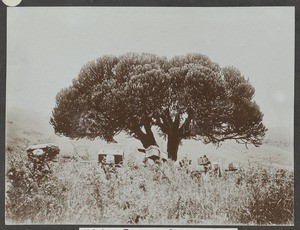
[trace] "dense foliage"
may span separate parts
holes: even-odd
[[[114,141],[114,136],[123,130],[141,141],[145,149],[151,145],[157,145],[152,130],[153,126],[157,127],[159,132],[168,139],[167,151],[169,158],[176,160],[180,140],[192,138],[217,145],[228,139],[235,139],[238,143],[260,145],[265,134],[266,129],[262,122],[263,115],[253,98],[255,90],[246,78],[236,69],[232,67],[221,68],[218,64],[214,63],[206,56],[199,54],[191,54],[184,56],[177,56],[169,60],[165,58],[150,54],[138,54],[130,53],[118,57],[114,56],[104,56],[84,66],[71,86],[60,91],[56,98],[56,104],[50,122],[54,126],[55,133],[64,135],[71,138],[81,138],[86,137],[92,139],[99,137],[108,141]]]

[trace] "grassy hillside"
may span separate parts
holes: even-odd
[[[252,225],[293,224],[294,184],[293,171],[281,168],[293,169],[293,155],[291,138],[280,128],[268,133],[264,143],[259,149],[251,146],[247,149],[243,146],[231,141],[225,143],[218,148],[198,142],[189,140],[184,141],[179,150],[179,158],[187,156],[195,163],[198,156],[206,154],[212,161],[218,160],[224,165],[230,162],[236,162],[244,166],[244,170],[240,170],[235,173],[229,173],[219,177],[209,173],[200,177],[193,177],[184,169],[178,167],[171,162],[160,165],[145,166],[141,165],[143,154],[137,152],[137,148],[142,146],[139,142],[123,134],[116,137],[118,144],[108,144],[100,140],[92,141],[86,140],[72,141],[67,138],[56,136],[48,122],[49,118],[41,113],[10,108],[7,112],[6,160],[7,164],[6,189],[6,224],[137,224],[155,224],[184,225],[189,224],[206,225],[247,224]],[[61,155],[73,156],[78,159],[82,156],[87,157],[92,162],[85,163],[74,161],[66,162],[48,162],[51,166],[51,171],[34,170],[25,153],[26,146],[45,142],[52,142],[60,146]],[[96,163],[97,153],[101,151],[105,151],[108,147],[123,151],[125,155],[125,161],[123,167],[117,169],[112,167],[106,171]],[[166,150],[166,143],[161,139],[157,138],[159,145]]]
[[[17,147],[25,149],[29,145],[48,142],[52,142],[60,146],[61,151],[61,155],[70,155],[74,154],[74,150],[78,153],[85,154],[89,154],[95,161],[98,153],[108,148],[114,148],[117,150],[123,150],[126,158],[135,158],[140,161],[144,156],[137,152],[137,148],[142,147],[140,142],[123,134],[116,136],[117,144],[108,144],[104,141],[100,140],[96,140],[92,141],[83,139],[79,140],[71,140],[65,137],[59,137],[53,133],[53,129],[49,123],[49,117],[40,112],[19,109],[17,108],[7,108],[7,120],[6,124],[7,134],[7,140],[6,138],[7,148],[11,149]],[[227,141],[217,148],[210,144],[205,146],[201,141],[188,140],[184,140],[179,148],[179,159],[187,155],[195,163],[198,156],[207,155],[213,161],[219,161],[226,165],[230,162],[235,162],[240,165],[258,164],[283,168],[293,169],[293,137],[290,128],[280,128],[270,128],[266,135],[263,145],[259,147],[248,145],[248,149],[243,145],[238,144],[234,141]],[[166,150],[166,142],[157,135],[155,136],[161,148]]]

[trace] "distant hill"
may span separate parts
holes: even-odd
[[[105,141],[99,140],[92,141],[84,139],[78,140],[71,140],[65,137],[60,137],[54,134],[53,129],[49,123],[49,117],[39,112],[15,108],[7,108],[6,121],[6,147],[12,149],[16,147],[24,150],[30,145],[34,144],[51,142],[60,146],[61,154],[65,155],[82,154],[89,154],[93,159],[97,159],[97,153],[103,151],[107,148],[113,148],[124,151],[126,158],[135,158],[139,160],[143,158],[142,154],[137,152],[137,148],[142,147],[140,142],[134,138],[130,138],[124,134],[116,136],[117,144],[107,144]],[[269,128],[262,146],[256,147],[248,144],[248,150],[244,145],[238,144],[234,141],[226,141],[218,148],[210,144],[206,145],[199,141],[189,140],[184,140],[179,148],[179,158],[187,156],[195,162],[199,156],[207,155],[211,161],[218,161],[227,164],[230,162],[236,162],[242,165],[260,164],[265,165],[270,165],[277,167],[293,169],[293,130],[284,127],[278,128]],[[163,150],[166,150],[166,142],[161,138],[156,135],[157,142]]]
[[[44,115],[40,113],[38,115],[36,112],[13,107],[8,107],[6,113],[6,141],[7,145],[14,145],[16,141],[22,142],[26,142],[26,144],[33,144],[41,142],[49,141],[49,137],[52,132],[50,124],[48,122],[49,119]]]
[[[130,137],[130,143],[127,135],[122,134],[115,138],[119,142],[116,144],[107,144],[107,142],[97,139],[93,141],[85,139],[71,140],[69,138],[57,136],[49,122],[50,117],[40,112],[9,107],[6,112],[6,148],[13,149],[17,147],[25,150],[30,145],[45,143],[52,143],[57,144],[60,148],[62,155],[73,155],[75,151],[78,155],[90,154],[95,160],[97,157],[97,153],[104,151],[108,148],[114,148],[118,150],[122,149],[125,152],[134,152],[137,148],[141,146],[140,142]]]
[[[281,148],[289,149],[292,147],[294,139],[294,130],[292,126],[292,128],[286,127],[269,127],[265,137],[263,143],[269,145],[276,145]]]

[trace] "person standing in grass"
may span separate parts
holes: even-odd
[[[211,168],[211,163],[205,154],[203,157],[203,163],[205,171],[206,174]]]

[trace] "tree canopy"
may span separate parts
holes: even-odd
[[[86,137],[92,139],[99,137],[109,142],[114,141],[114,136],[124,131],[141,141],[145,148],[157,144],[153,134],[153,127],[157,128],[158,132],[168,140],[167,147],[168,157],[173,160],[177,159],[178,146],[183,139],[192,139],[200,140],[206,144],[210,143],[217,145],[226,140],[231,139],[244,144],[261,145],[266,129],[262,122],[263,114],[253,98],[255,90],[247,78],[243,76],[239,70],[233,67],[222,68],[217,64],[211,61],[207,56],[199,54],[190,54],[183,56],[176,56],[170,59],[151,54],[143,54],[129,53],[121,56],[104,56],[83,66],[77,77],[73,81],[72,85],[62,90],[57,94],[56,104],[49,122],[54,126],[55,133],[74,139]]]

